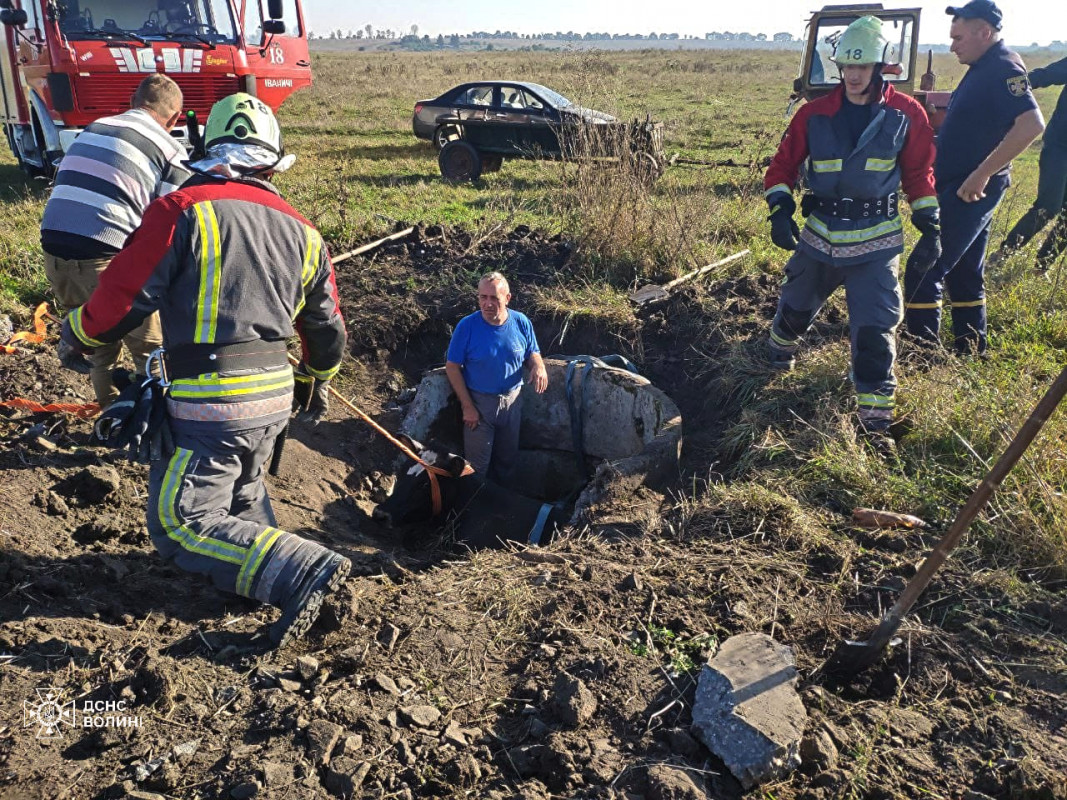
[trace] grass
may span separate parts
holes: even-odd
[[[644,281],[664,280],[748,246],[753,256],[710,279],[757,273],[780,274],[786,255],[770,245],[759,168],[669,169],[651,193],[619,171],[548,162],[509,162],[475,186],[449,186],[441,182],[432,148],[411,136],[412,104],[468,79],[503,77],[544,82],[583,104],[629,119],[650,116],[666,123],[666,149],[688,158],[757,162],[774,151],[786,123],[783,114],[798,55],[791,52],[563,52],[553,53],[317,53],[314,88],[291,97],[281,114],[288,150],[299,154],[295,167],[276,181],[285,196],[320,227],[335,253],[390,230],[396,220],[455,225],[485,238],[521,225],[564,235],[575,245],[571,278],[537,288],[533,303],[543,314],[587,316],[631,339],[637,323],[624,294]],[[696,374],[718,373],[712,387],[733,410],[708,459],[719,477],[709,482],[694,480],[683,504],[701,530],[744,532],[775,525],[782,542],[834,536],[833,514],[858,504],[916,513],[945,526],[1059,370],[1067,341],[1062,262],[1049,282],[1030,273],[1036,243],[989,277],[989,311],[994,359],[978,362],[956,361],[928,368],[907,362],[900,364],[900,412],[907,422],[899,467],[889,466],[859,445],[853,432],[847,345],[838,332],[811,336],[795,373],[768,379],[759,361],[759,340],[733,335],[722,363],[697,365]],[[984,559],[1027,576],[1067,577],[1067,424],[1059,413],[999,492],[971,537]],[[23,314],[47,294],[36,233],[47,187],[25,180],[5,154],[0,157],[0,200],[4,205],[5,233],[0,242],[0,310]],[[999,242],[1036,193],[1038,145],[1017,160],[1013,185],[995,218],[992,242]],[[940,87],[954,86],[963,71],[948,55],[934,59]],[[1037,97],[1050,114],[1056,90],[1041,90]],[[693,342],[698,352],[707,330],[694,329]],[[1031,58],[1033,67],[1052,59]]]

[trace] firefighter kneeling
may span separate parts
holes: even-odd
[[[209,576],[217,588],[279,607],[283,613],[269,633],[279,647],[306,633],[315,620],[323,600],[348,578],[351,562],[325,547],[279,529],[262,479],[265,466],[294,406],[294,372],[287,360],[286,340],[299,332],[305,355],[297,371],[302,381],[299,404],[312,419],[325,412],[326,386],[339,367],[347,340],[329,254],[317,230],[281,198],[268,179],[289,167],[296,157],[284,153],[279,126],[270,108],[254,97],[241,92],[215,103],[205,127],[205,156],[190,165],[195,174],[176,191],[148,205],[141,224],[100,277],[99,286],[86,304],[72,311],[64,322],[61,346],[83,353],[118,339],[158,309],[164,334],[165,417],[174,447],[148,429],[157,421],[150,413],[143,432],[138,416],[124,418],[122,408],[110,413],[119,431],[115,444],[159,440],[149,477],[148,526],[159,554],[186,570]],[[127,398],[155,408],[162,383],[156,381],[150,402],[134,387]]]
[[[768,344],[771,363],[778,369],[791,369],[800,341],[831,293],[844,285],[851,329],[852,375],[858,400],[859,431],[880,449],[893,449],[888,432],[894,408],[895,334],[902,317],[902,298],[898,280],[898,261],[904,245],[898,193],[902,184],[911,206],[913,222],[923,235],[909,260],[930,267],[940,252],[937,201],[933,181],[934,141],[926,112],[916,100],[895,91],[881,76],[886,65],[895,61],[878,19],[867,15],[850,24],[837,43],[834,58],[841,71],[841,84],[830,93],[803,106],[792,121],[764,179],[774,242],[781,248],[796,251],[785,267],[786,278]],[[810,192],[801,203],[807,222],[801,231],[792,217],[796,207],[791,193],[805,162]]]

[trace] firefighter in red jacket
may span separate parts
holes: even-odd
[[[786,279],[770,334],[769,357],[776,369],[791,370],[799,343],[832,291],[844,285],[851,329],[852,376],[859,406],[859,433],[873,437],[879,445],[892,445],[888,436],[894,405],[895,334],[902,317],[902,297],[898,280],[898,262],[904,246],[899,193],[901,185],[910,202],[912,222],[923,235],[909,259],[928,266],[935,262],[940,251],[937,200],[933,182],[934,138],[925,110],[916,100],[897,92],[882,77],[883,68],[895,60],[878,18],[865,15],[848,26],[836,45],[834,59],[841,71],[841,84],[828,95],[804,105],[790,124],[765,177],[765,196],[769,205],[772,241],[781,248],[795,251],[785,268]],[[807,223],[801,231],[794,220],[795,204],[792,194],[803,166],[810,193],[801,201]]]
[[[141,224],[104,271],[90,300],[67,315],[61,336],[64,343],[80,352],[117,340],[158,309],[166,352],[161,357],[166,370],[165,411],[173,438],[174,451],[151,463],[147,517],[153,543],[162,556],[185,570],[209,576],[218,588],[280,607],[282,614],[269,633],[279,647],[304,634],[314,621],[324,598],[350,574],[351,562],[323,546],[278,528],[262,478],[277,438],[287,424],[295,402],[314,418],[325,413],[328,383],[341,363],[346,341],[330,257],[318,231],[281,198],[267,179],[290,166],[295,157],[284,153],[277,121],[267,105],[241,92],[215,103],[205,128],[205,157],[189,165],[195,174],[176,191],[148,205]],[[303,341],[303,359],[295,375],[287,359],[286,340],[295,334]],[[117,415],[114,405],[103,416]]]

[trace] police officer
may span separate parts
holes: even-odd
[[[166,404],[175,447],[169,457],[151,462],[147,525],[159,554],[185,570],[209,576],[218,588],[280,607],[282,614],[269,633],[280,647],[305,633],[317,617],[323,598],[340,586],[349,573],[351,562],[325,547],[278,528],[261,476],[295,402],[314,417],[324,413],[327,384],[339,368],[346,342],[332,264],[319,232],[280,197],[268,177],[289,167],[296,156],[284,154],[279,126],[268,105],[242,92],[216,102],[205,128],[206,157],[190,165],[196,174],[175,191],[148,206],[141,224],[103,273],[88,302],[69,313],[61,338],[82,353],[117,339],[158,308],[161,319],[170,387]],[[295,383],[285,344],[295,331],[302,341],[304,354]]]
[[[989,260],[990,266],[1003,261],[1013,250],[1022,249],[1050,220],[1057,220],[1037,253],[1037,267],[1046,272],[1067,247],[1067,91],[1063,91],[1045,130],[1039,165],[1039,183],[1035,202],[1014,227]],[[1034,89],[1067,84],[1067,57],[1048,66],[1029,71],[1029,83]]]
[[[827,95],[802,106],[790,124],[764,179],[774,244],[795,251],[785,268],[786,280],[770,333],[769,356],[774,367],[791,370],[800,340],[831,293],[840,286],[845,286],[851,333],[852,375],[857,395],[861,433],[871,436],[877,446],[892,446],[888,434],[894,406],[895,333],[901,318],[902,302],[898,279],[898,261],[904,245],[898,193],[902,183],[911,205],[913,222],[923,235],[910,258],[928,269],[939,255],[938,207],[933,184],[933,132],[924,109],[917,101],[897,91],[881,77],[884,66],[896,60],[875,16],[863,16],[849,25],[837,43],[834,58],[841,72],[841,84]],[[802,201],[808,219],[801,232],[793,218],[796,206],[791,193],[804,164],[811,193]]]
[[[907,332],[921,342],[938,345],[943,291],[947,287],[951,302],[955,350],[960,353],[984,353],[988,345],[984,283],[984,260],[993,214],[1010,182],[1010,164],[1044,129],[1043,119],[1030,90],[1023,62],[1000,40],[1002,13],[991,0],[972,0],[965,5],[946,9],[951,17],[951,50],[969,69],[953,93],[944,123],[939,131],[935,175],[941,211],[943,253],[934,268],[923,271],[918,263],[905,270],[905,316]]]

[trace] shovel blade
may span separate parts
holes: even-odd
[[[661,301],[670,297],[669,292],[665,290],[662,286],[650,284],[639,288],[628,296],[630,300],[638,306],[642,306],[649,303]]]
[[[823,673],[832,680],[839,683],[846,683],[879,661],[883,655],[887,647],[899,644],[901,640],[895,637],[891,641],[876,635],[865,641],[846,640],[839,644],[834,652],[822,668]]]

